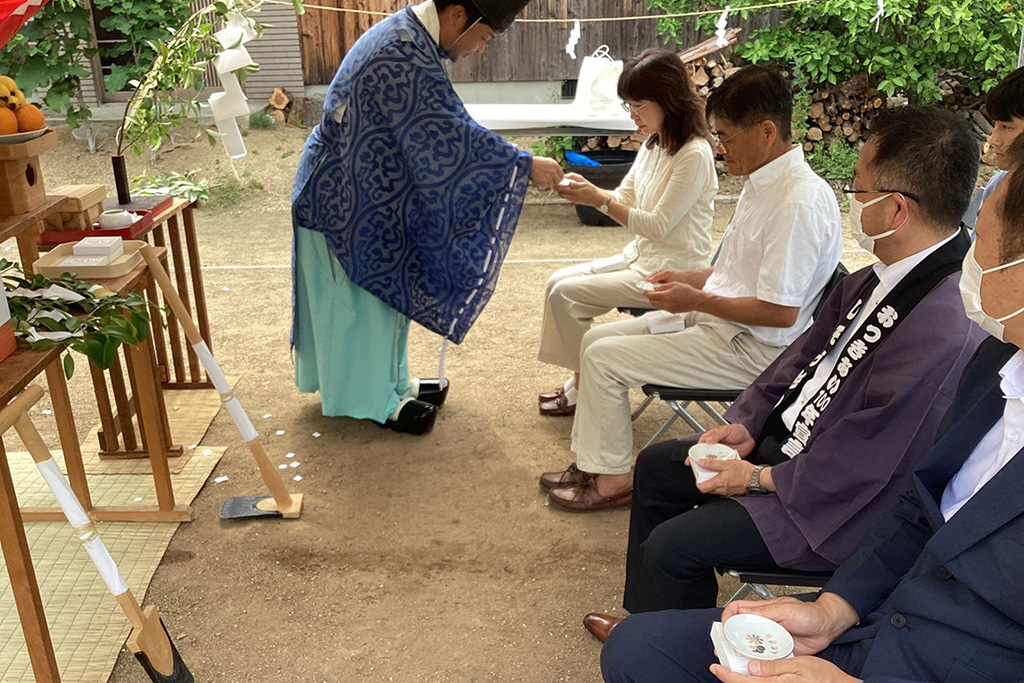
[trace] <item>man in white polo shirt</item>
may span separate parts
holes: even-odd
[[[810,325],[812,312],[839,261],[842,249],[841,218],[834,192],[805,162],[801,148],[791,143],[792,94],[789,84],[774,70],[747,66],[725,81],[708,99],[707,114],[730,173],[745,178],[744,186],[713,269],[656,272],[647,279],[657,286],[646,297],[660,310],[684,314],[685,330],[652,335],[651,315],[592,328],[581,343],[581,378],[571,446],[578,460],[565,471],[543,474],[540,481],[553,505],[581,512],[631,505],[632,431],[628,390],[646,383],[701,388],[744,388]]]

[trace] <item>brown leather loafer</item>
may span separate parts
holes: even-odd
[[[603,496],[598,492],[595,479],[591,478],[581,484],[572,488],[566,487],[550,489],[548,496],[550,503],[563,509],[576,512],[587,512],[614,508],[631,506],[632,496],[632,488],[626,490],[611,496]]]
[[[565,393],[564,386],[560,386],[549,392],[539,394],[538,399],[539,403],[551,402],[557,399]]]
[[[587,630],[604,644],[612,631],[623,619],[622,618],[600,613],[588,613],[583,620],[583,624]]]
[[[568,399],[563,393],[554,400],[539,403],[539,411],[541,415],[552,416],[573,416],[576,411],[576,403],[569,404]]]
[[[540,486],[544,489],[548,491],[554,488],[562,488],[578,486],[582,484],[594,476],[578,469],[574,462],[566,470],[558,472],[548,472],[541,475],[540,480]]]

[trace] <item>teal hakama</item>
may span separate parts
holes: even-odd
[[[350,280],[327,245],[323,233],[295,227],[295,293],[294,338],[296,386],[303,393],[320,392],[323,414],[327,416],[347,416],[384,422],[409,390],[409,375],[406,354],[410,320]]]

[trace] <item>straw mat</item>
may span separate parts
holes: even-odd
[[[62,680],[66,683],[106,683],[118,655],[130,631],[130,625],[67,523],[26,523],[25,528]],[[171,523],[99,523],[98,530],[135,596],[141,603],[153,575],[178,525]],[[4,683],[31,683],[35,682],[5,567],[0,567],[0,680]],[[101,475],[89,474],[88,479],[94,503],[102,505],[156,505],[156,497],[151,478],[123,474]],[[20,506],[50,506],[56,504],[28,453],[7,453]],[[177,502],[187,504],[195,498],[226,449],[201,447],[172,480]],[[60,463],[60,453],[53,455]]]

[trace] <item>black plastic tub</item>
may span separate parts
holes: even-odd
[[[613,190],[619,186],[631,167],[637,155],[637,151],[621,150],[598,150],[582,153],[587,157],[601,164],[600,166],[583,166],[565,162],[565,171],[578,173],[599,188]],[[576,211],[582,223],[586,225],[608,227],[619,225],[616,221],[596,208],[590,206],[576,205]]]

